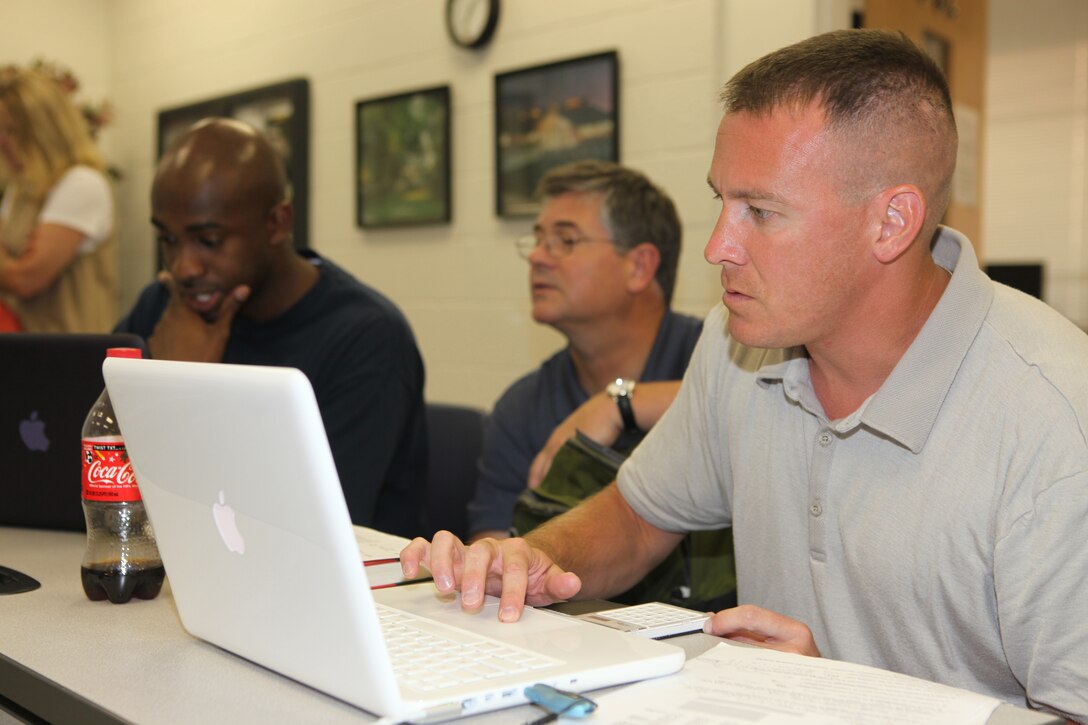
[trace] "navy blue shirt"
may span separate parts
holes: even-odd
[[[556,427],[590,397],[579,383],[569,348],[564,348],[543,363],[541,367],[518,380],[505,391],[488,417],[476,491],[468,510],[470,534],[487,530],[507,530],[512,524],[514,505],[519,495],[525,488],[531,463]],[[638,379],[644,381],[678,380],[682,378],[702,328],[702,320],[669,311],[663,318],[645,367]],[[622,447],[625,441],[621,438],[616,445]]]
[[[333,263],[308,250],[302,254],[320,271],[319,280],[294,306],[273,320],[262,322],[235,318],[224,356],[225,363],[297,367],[308,377],[313,387],[353,523],[408,537],[425,534],[422,518],[425,505],[427,447],[423,396],[424,378],[423,363],[407,320],[392,302]],[[168,303],[169,291],[157,281],[146,288],[127,317],[115,329],[149,337]]]

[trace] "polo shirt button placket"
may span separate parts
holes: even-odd
[[[808,509],[810,525],[809,530],[810,555],[814,561],[824,561],[827,554],[826,528],[827,524],[824,515],[824,499],[827,494],[828,480],[836,437],[832,429],[822,426],[815,434],[814,456],[812,462],[813,467],[810,480]]]

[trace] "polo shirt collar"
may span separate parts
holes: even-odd
[[[979,267],[973,247],[967,237],[952,229],[941,226],[932,251],[935,262],[952,273],[948,286],[916,338],[881,387],[855,412],[833,426],[842,433],[861,424],[891,438],[915,453],[919,453],[928,438],[938,414],[965,357],[980,329],[990,308],[994,294],[993,285]],[[808,360],[802,348],[795,348],[767,357],[768,363],[760,368],[759,379],[763,381],[782,381],[785,394],[813,412],[821,410],[812,388],[808,372]]]

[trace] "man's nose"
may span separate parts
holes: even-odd
[[[710,263],[716,265],[722,265],[726,264],[741,265],[747,264],[749,259],[742,235],[736,224],[732,223],[728,215],[728,210],[723,209],[704,249],[704,258]]]
[[[169,270],[176,280],[183,282],[200,278],[204,272],[204,265],[199,251],[195,245],[184,243],[179,244],[176,254],[168,265]]]
[[[555,263],[555,256],[551,254],[551,251],[546,242],[540,241],[531,249],[526,259],[530,263],[531,267],[549,266]]]

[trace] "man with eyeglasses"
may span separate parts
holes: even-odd
[[[468,510],[471,537],[508,537],[516,499],[526,487],[533,461],[552,436],[552,452],[578,428],[601,442],[627,449],[661,414],[673,398],[701,330],[701,320],[670,311],[681,241],[681,226],[671,199],[639,172],[611,163],[589,159],[554,169],[543,178],[538,191],[544,202],[532,233],[517,240],[517,251],[528,261],[533,320],[561,332],[569,343],[535,370],[514,383],[497,401],[489,418],[476,495]],[[540,483],[546,463],[542,458],[534,468],[533,484]],[[573,418],[556,430],[577,408],[583,421]]]

